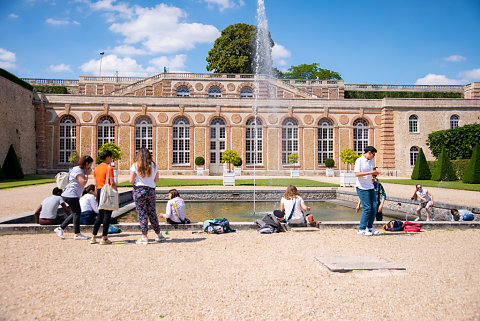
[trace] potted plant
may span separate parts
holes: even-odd
[[[329,177],[333,177],[334,175],[334,169],[335,163],[334,159],[330,158],[327,158],[326,160],[325,158],[326,176]]]
[[[194,162],[197,167],[196,169],[197,171],[197,175],[204,175],[204,170],[203,165],[205,164],[205,160],[204,157],[200,156],[196,157]]]
[[[360,157],[356,152],[351,149],[348,148],[346,149],[340,153],[340,158],[343,163],[347,165],[347,172],[342,172],[340,175],[340,186],[354,186],[356,182],[356,178],[354,173],[353,172],[349,172],[350,170],[350,165],[352,165],[355,163],[356,159]]]
[[[241,158],[238,155],[232,163],[232,164],[234,167],[234,171],[235,175],[241,175],[242,170],[240,166],[242,166],[243,162]]]
[[[226,170],[223,174],[223,185],[230,185],[235,186],[235,172],[231,170],[231,164],[233,164],[238,156],[237,152],[233,150],[225,150],[222,154],[222,158],[221,162],[225,164],[226,164]]]
[[[112,152],[112,157],[113,161],[111,165],[114,169],[114,174],[115,184],[119,185],[118,184],[118,168],[115,167],[115,163],[116,161],[121,159],[121,152],[120,147],[113,143],[114,142],[110,142],[102,145],[98,151],[97,160],[96,158],[96,163],[99,164],[101,163],[99,156],[103,151],[108,150]]]
[[[77,152],[72,152],[69,157],[68,160],[68,162],[72,163],[72,168],[77,164],[79,160],[79,156]]]
[[[299,157],[298,153],[294,152],[296,153],[291,153],[288,157],[288,162],[293,165],[293,169],[291,169],[291,178],[299,178],[299,169],[296,169],[296,165],[298,164]]]

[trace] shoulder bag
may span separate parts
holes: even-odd
[[[105,184],[101,189],[101,191],[99,203],[99,209],[104,210],[118,210],[119,208],[119,196],[118,191],[117,191],[110,185],[109,178],[109,170],[110,166],[108,164]]]

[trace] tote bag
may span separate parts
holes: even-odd
[[[99,209],[104,210],[118,210],[119,208],[119,196],[118,191],[115,190],[109,183],[109,170],[110,166],[107,167],[107,172],[105,184],[101,189],[101,191],[99,203]]]

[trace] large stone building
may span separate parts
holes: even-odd
[[[410,175],[419,149],[423,148],[428,158],[433,159],[425,143],[429,132],[480,122],[480,82],[461,86],[348,85],[340,81],[312,80],[281,80],[262,78],[255,80],[253,75],[235,74],[174,74],[166,73],[146,78],[82,77],[77,81],[24,79],[33,84],[59,84],[68,87],[70,94],[37,94],[33,101],[36,129],[37,171],[59,170],[69,166],[68,157],[74,150],[81,154],[96,155],[99,147],[106,142],[114,142],[120,146],[123,155],[119,163],[119,170],[128,170],[137,149],[144,146],[150,149],[162,173],[177,174],[192,174],[195,168],[194,159],[198,156],[204,156],[206,173],[212,175],[220,174],[223,170],[220,153],[226,149],[236,149],[243,161],[243,173],[251,174],[255,165],[256,173],[274,175],[287,174],[292,165],[288,164],[288,155],[293,152],[299,153],[299,166],[302,174],[324,174],[324,162],[326,158],[334,158],[337,169],[345,169],[345,165],[340,163],[339,153],[348,147],[360,153],[366,145],[375,145],[379,151],[375,161],[377,166],[394,175]],[[460,99],[345,99],[345,92],[349,90],[362,91],[384,91],[459,92]],[[255,128],[258,134],[255,145]],[[258,113],[255,121],[255,109]]]

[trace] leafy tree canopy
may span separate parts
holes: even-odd
[[[326,69],[320,68],[318,63],[313,63],[311,64],[301,64],[297,66],[291,66],[286,72],[281,75],[281,78],[288,79],[317,79],[340,80],[342,79],[339,73]]]
[[[222,31],[220,37],[216,39],[213,47],[208,53],[206,60],[208,63],[206,69],[215,73],[254,73],[255,68],[254,64],[255,54],[255,41],[257,26],[242,23],[238,23],[229,26]],[[269,34],[271,45],[273,48],[274,43]]]

